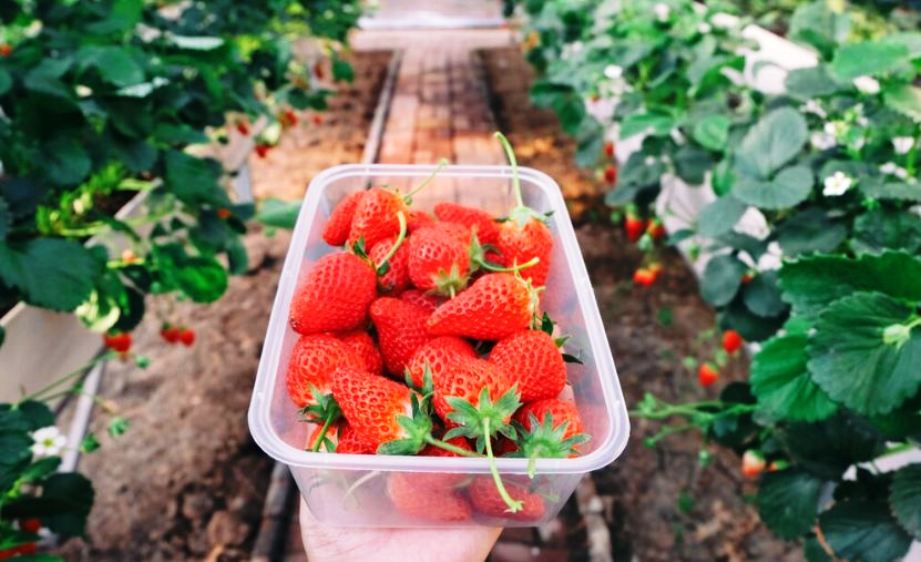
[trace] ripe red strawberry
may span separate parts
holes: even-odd
[[[436,372],[442,372],[450,368],[457,356],[472,358],[478,357],[472,345],[464,339],[451,336],[442,336],[431,340],[418,348],[412,356],[406,367],[409,379],[415,388],[424,388],[424,375],[426,366],[433,377]]]
[[[512,388],[513,383],[505,372],[498,367],[482,359],[466,357],[456,353],[451,359],[447,369],[433,369],[432,380],[434,385],[433,408],[441,420],[461,422],[450,418],[450,414],[455,411],[448,398],[461,398],[471,404],[476,405],[482,391],[486,389],[491,400],[497,401]],[[514,410],[500,420],[507,424]]]
[[[524,521],[535,521],[541,519],[545,512],[543,499],[539,494],[528,491],[526,487],[514,482],[506,482],[505,486],[510,496],[522,504],[521,510],[513,513],[509,509],[507,504],[503,499],[493,481],[489,476],[479,476],[474,478],[467,491],[472,504],[475,510],[484,515],[491,517]]]
[[[376,454],[376,448],[374,444],[366,439],[348,423],[343,422],[339,427],[335,452],[338,454]]]
[[[628,213],[624,222],[625,230],[627,237],[630,242],[636,242],[643,234],[646,228],[646,222],[642,219],[634,215]]]
[[[435,219],[427,212],[419,210],[411,209],[407,218],[407,229],[410,234],[422,228],[436,224]]]
[[[467,289],[451,300],[439,306],[428,320],[428,332],[433,335],[453,335],[485,340],[498,340],[530,327],[537,307],[537,295],[527,282],[509,273],[490,273],[479,278]]]
[[[167,343],[174,344],[179,342],[181,330],[179,327],[166,323],[164,323],[161,329],[160,334],[161,336]]]
[[[7,43],[2,43],[4,44],[0,44],[0,56],[5,57],[6,57],[10,56],[13,50],[12,46],[11,45]]]
[[[499,341],[490,352],[489,361],[502,369],[518,387],[523,403],[546,398],[554,398],[559,395],[566,383],[566,367],[560,351],[552,337],[545,332],[528,330],[519,332]]]
[[[647,268],[641,268],[634,271],[633,280],[634,284],[644,287],[648,287],[654,284],[657,279],[658,275],[655,271]]]
[[[604,177],[606,182],[613,185],[616,184],[618,177],[618,169],[616,165],[612,164],[608,164],[604,171]]]
[[[222,220],[226,220],[232,216],[231,210],[225,207],[217,208],[216,215]]]
[[[299,120],[296,113],[290,109],[284,109],[286,110],[279,111],[277,116],[278,120],[284,128],[288,128],[296,126]]]
[[[648,222],[646,229],[646,233],[650,235],[653,240],[658,240],[662,238],[665,234],[665,228],[660,218],[654,218]]]
[[[747,272],[742,275],[741,279],[741,283],[743,284],[747,284],[751,282],[754,278],[754,276],[751,272]]]
[[[366,320],[369,306],[376,296],[377,288],[377,273],[371,265],[355,255],[341,252],[324,256],[315,263],[297,289],[293,298],[290,311],[290,321],[293,329],[302,334],[308,334],[332,331],[349,331],[360,327]]]
[[[514,219],[511,219],[501,225],[496,246],[498,252],[497,263],[505,267],[511,267],[524,264],[536,257],[539,261],[534,265],[521,270],[521,276],[525,279],[530,280],[536,288],[545,285],[549,272],[553,243],[553,238],[549,228],[544,222],[533,217],[521,224]]]
[[[431,313],[442,303],[442,299],[435,295],[429,295],[416,289],[410,289],[400,293],[400,300],[422,307]]]
[[[388,372],[395,376],[402,378],[406,364],[418,348],[433,338],[426,331],[426,322],[431,314],[423,308],[392,297],[382,297],[373,302],[370,308],[371,318],[377,330],[380,349]]]
[[[524,429],[526,433],[521,438],[521,449],[524,457],[535,458],[560,458],[578,454],[578,445],[588,439],[583,433],[583,424],[576,405],[571,401],[552,398],[527,403],[513,417]]]
[[[754,478],[760,475],[766,469],[766,461],[764,457],[760,452],[753,450],[746,450],[742,458],[741,472],[745,478]]]
[[[414,454],[421,450],[431,434],[432,420],[420,410],[421,397],[407,387],[384,377],[376,376],[359,369],[341,368],[332,374],[332,393],[349,425],[378,452],[384,454]]]
[[[111,332],[103,335],[103,342],[106,347],[116,352],[123,354],[127,353],[130,349],[132,344],[132,335],[127,332]]]
[[[271,147],[270,145],[262,143],[257,143],[254,148],[254,150],[258,157],[262,159],[266,158]]]
[[[42,521],[38,518],[26,518],[19,520],[19,526],[20,530],[25,532],[34,534],[39,532],[42,527]]]
[[[314,125],[318,126],[322,124],[323,120],[321,116],[315,113],[312,117],[312,121]]]
[[[454,295],[466,286],[470,271],[470,257],[469,248],[449,234],[433,226],[417,231],[410,239],[408,245],[408,268],[409,276],[416,288],[426,291],[432,291],[442,295]]]
[[[179,334],[179,340],[184,346],[188,347],[194,344],[196,337],[195,331],[189,328],[183,328]]]
[[[471,515],[470,505],[461,493],[450,485],[445,485],[439,482],[429,482],[424,473],[394,472],[388,475],[387,486],[387,493],[394,507],[401,513],[407,516],[424,521],[445,522],[460,522],[469,520]]]
[[[363,359],[347,344],[332,336],[323,334],[301,336],[295,344],[290,357],[286,378],[286,386],[289,396],[298,408],[317,405],[320,401],[319,395],[330,394],[332,382],[331,377],[333,372],[340,367],[350,367],[361,370],[365,367]],[[320,412],[308,418],[316,421],[323,421],[327,412]]]
[[[365,370],[373,374],[383,374],[383,361],[380,353],[372,337],[365,330],[358,330],[344,334],[338,336],[341,341],[351,348],[352,352],[360,359],[364,366]]]
[[[388,261],[388,266],[386,271],[378,280],[381,290],[388,293],[398,293],[410,285],[409,265],[411,252],[410,245],[402,242],[396,251]],[[383,240],[374,245],[369,252],[369,258],[375,263],[380,263],[390,252],[394,244],[399,242],[399,237],[392,237]]]
[[[245,120],[241,120],[236,123],[236,128],[238,132],[242,135],[247,136],[250,134],[249,123]]]
[[[365,193],[364,191],[352,192],[339,202],[333,210],[324,228],[323,235],[323,239],[332,246],[342,246],[347,242],[354,214],[360,200]]]
[[[738,351],[743,345],[744,341],[737,331],[731,329],[723,332],[722,337],[722,347],[727,353],[732,354]]]
[[[484,210],[448,202],[437,203],[434,209],[434,213],[439,220],[449,223],[454,223],[463,225],[475,232],[480,243],[485,244],[496,244],[499,234],[499,226],[494,217]]]
[[[609,158],[613,158],[615,154],[615,144],[611,141],[607,141],[604,146],[604,152],[605,156]]]
[[[314,63],[313,70],[314,75],[317,79],[322,80],[325,75],[325,71],[322,60],[321,60]]]
[[[400,231],[400,226],[398,214],[403,213],[405,217],[409,212],[406,202],[397,192],[381,187],[376,187],[367,191],[359,201],[353,216],[348,241],[350,246],[363,239],[366,248],[371,248],[380,241],[398,235]]]
[[[715,383],[719,378],[719,371],[709,362],[700,363],[698,370],[698,376],[699,384],[705,387],[708,387]]]

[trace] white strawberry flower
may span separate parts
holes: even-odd
[[[843,123],[836,121],[829,121],[824,124],[823,131],[827,134],[832,136],[837,137],[843,132]]]
[[[697,29],[699,33],[705,35],[710,33],[712,29],[711,28],[710,24],[709,24],[705,22],[702,22],[698,24]]]
[[[908,173],[906,169],[897,165],[893,162],[887,162],[879,167],[880,172],[886,175],[894,176],[904,180],[908,178]]]
[[[672,140],[675,144],[681,146],[685,144],[686,142],[685,136],[683,134],[678,128],[673,128],[669,133]]]
[[[648,166],[652,165],[656,163],[656,159],[654,156],[648,155],[644,160],[644,164]]]
[[[719,12],[710,17],[710,23],[715,27],[719,29],[731,29],[736,27],[739,21],[737,17],[723,12]]]
[[[915,143],[915,139],[907,136],[901,137],[896,137],[891,140],[894,150],[896,154],[903,155],[907,153],[914,147]]]
[[[653,6],[653,11],[658,21],[662,22],[666,22],[669,18],[671,9],[667,4],[659,2]]]
[[[818,131],[812,133],[810,137],[810,143],[816,150],[823,151],[832,148],[837,144],[835,136],[827,133]]]
[[[611,64],[605,67],[604,72],[605,77],[614,80],[621,78],[623,74],[623,68],[620,66]]]
[[[828,197],[844,195],[853,185],[853,179],[842,171],[838,171],[833,174],[825,178],[824,183],[823,195]]]
[[[806,103],[802,105],[800,109],[804,112],[813,114],[823,118],[827,117],[827,114],[818,101],[814,99],[809,99]]]
[[[38,458],[58,456],[67,444],[67,439],[56,426],[49,426],[39,429],[31,434],[34,442],[31,448],[33,455]]]
[[[853,85],[862,93],[870,95],[878,94],[880,90],[880,84],[877,80],[870,76],[859,76],[853,80]]]

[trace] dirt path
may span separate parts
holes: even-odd
[[[249,549],[258,526],[272,463],[250,439],[245,417],[268,317],[289,238],[283,231],[270,239],[256,230],[245,236],[250,258],[250,272],[232,279],[227,294],[211,306],[178,305],[169,319],[196,329],[198,337],[194,347],[168,346],[159,336],[159,323],[151,316],[135,333],[135,350],[152,358],[152,365],[145,370],[113,363],[100,393],[132,422],[129,431],[116,441],[106,435],[105,419],[95,419],[92,428],[104,445],[98,452],[84,457],[79,468],[93,480],[97,500],[89,520],[87,541],[72,541],[61,550],[66,560],[96,562],[207,560],[211,562],[249,560]],[[253,162],[253,179],[257,195],[299,198],[311,176],[329,165],[359,161],[389,56],[384,53],[355,54],[356,82],[334,98],[320,125],[303,115],[300,125],[263,161]]]

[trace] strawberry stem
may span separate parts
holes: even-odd
[[[426,187],[449,162],[446,158],[441,158],[433,171],[421,184],[404,196],[404,200],[409,204],[413,196]]]
[[[489,468],[497,490],[500,496],[508,507],[509,512],[514,513],[523,509],[523,502],[516,500],[510,496],[503,483],[496,464],[492,449],[490,435],[490,421],[489,417],[483,417],[483,433],[485,437],[485,446],[489,463]]]
[[[456,446],[450,443],[438,439],[428,434],[425,439],[426,442],[434,446],[450,452],[452,452],[461,456],[478,458],[482,457],[482,455]]]
[[[536,256],[523,264],[510,267],[501,267],[484,261],[479,264],[482,268],[492,272],[504,272],[515,273],[523,269],[534,266],[539,263],[540,259]]]
[[[311,448],[311,452],[318,452],[323,443],[329,428],[332,423],[339,415],[339,408],[330,408],[325,418],[324,424],[317,438]]]
[[[505,135],[498,131],[494,135],[499,141],[506,155],[512,169],[512,177],[514,193],[516,198],[517,207],[525,207],[523,202],[521,186],[519,177],[517,160],[512,147],[509,141]]]
[[[388,252],[383,258],[379,264],[374,264],[375,270],[379,271],[393,257],[405,239],[407,231],[407,223],[405,215],[401,210],[397,214],[400,227],[399,235]]]

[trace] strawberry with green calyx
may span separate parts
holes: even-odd
[[[131,333],[128,332],[112,331],[103,335],[103,342],[106,347],[122,355],[127,354],[131,348],[133,339]]]
[[[484,210],[449,202],[442,202],[435,205],[434,212],[436,217],[442,222],[459,224],[469,228],[477,237],[480,242],[485,245],[492,245],[497,242],[499,234],[499,226],[495,218]]]
[[[163,322],[160,333],[162,339],[171,344],[179,343],[182,329],[178,326],[173,325],[169,323]]]
[[[397,191],[382,187],[375,187],[365,192],[356,207],[352,218],[348,240],[350,247],[363,239],[366,248],[371,248],[380,241],[397,235],[401,229],[401,225],[397,215],[403,214],[404,220],[411,212],[409,206],[414,195],[426,187],[447,164],[446,160],[442,159],[431,175],[418,186],[406,195],[402,195]]]
[[[617,183],[618,175],[618,167],[614,164],[608,164],[604,170],[604,178],[607,183],[614,185]]]
[[[370,308],[370,315],[378,334],[379,346],[387,372],[395,376],[402,376],[407,364],[417,349],[432,339],[426,327],[430,314],[425,308],[391,297],[382,297],[374,301]]]
[[[401,300],[421,307],[432,313],[444,300],[436,295],[432,295],[415,289],[409,289],[399,294],[400,301]]]
[[[488,273],[476,280],[469,288],[452,299],[440,305],[427,321],[428,330],[431,335],[451,335],[482,340],[498,340],[534,326],[537,322],[537,312],[539,308],[539,294],[542,289],[535,289],[531,283],[517,274],[503,273]]]
[[[364,195],[366,191],[358,191],[348,195],[337,204],[326,223],[322,235],[325,242],[332,246],[342,246],[347,242],[349,235],[352,221],[354,214],[359,202]]]
[[[744,343],[744,341],[739,333],[735,330],[730,329],[723,332],[721,340],[722,347],[725,352],[729,354],[734,354],[741,348]]]
[[[434,376],[434,373],[441,373],[452,367],[457,357],[477,358],[476,353],[472,345],[464,339],[452,336],[442,336],[433,339],[419,347],[414,353],[406,366],[406,376],[408,384],[415,388],[423,388],[424,379],[427,369],[430,376]]]
[[[533,478],[536,473],[536,459],[541,458],[563,458],[579,455],[579,446],[589,440],[589,436],[584,433],[580,416],[574,404],[569,401],[552,398],[528,403],[515,414],[515,426],[518,433],[518,450],[510,456],[529,458],[528,471],[529,477]]]
[[[484,386],[480,392],[476,405],[466,398],[458,396],[448,396],[446,400],[451,410],[446,418],[457,425],[445,434],[445,439],[464,437],[475,440],[476,451],[485,452],[489,463],[490,471],[496,491],[512,514],[523,509],[524,505],[522,501],[514,499],[506,489],[497,468],[491,442],[493,438],[501,435],[513,440],[516,438],[515,430],[510,423],[511,417],[521,404],[517,390],[513,387],[494,400],[490,396],[490,389]],[[436,395],[438,391],[438,382],[436,381]]]
[[[559,395],[566,383],[566,368],[562,353],[553,337],[543,330],[528,330],[516,333],[497,342],[490,354],[489,361],[502,369],[517,384],[521,394],[521,400],[525,403],[547,398],[554,398]]]
[[[645,233],[649,235],[653,240],[658,240],[662,238],[665,234],[665,229],[662,220],[657,217],[650,220],[646,228]]]
[[[342,423],[339,428],[335,450],[336,454],[363,454],[370,455],[375,454],[376,450],[374,444],[365,439],[348,423]]]
[[[629,205],[626,210],[626,216],[624,220],[624,226],[627,237],[630,242],[637,242],[646,230],[646,221],[638,216],[635,206]]]
[[[763,455],[757,450],[750,449],[750,450],[745,451],[742,457],[741,469],[742,475],[746,478],[754,478],[760,475],[767,468],[767,463]]]
[[[416,288],[442,295],[452,296],[466,287],[471,270],[470,252],[467,246],[457,238],[435,226],[419,229],[410,239],[408,246],[408,269],[409,277]]]
[[[719,371],[712,363],[708,362],[700,363],[698,370],[698,381],[701,386],[708,387],[716,383],[719,378]]]
[[[521,275],[526,279],[530,280],[536,288],[545,285],[549,272],[554,237],[546,223],[548,217],[524,205],[516,157],[509,141],[501,132],[496,132],[495,136],[502,145],[512,169],[512,181],[516,204],[500,227],[495,245],[499,254],[498,261],[501,266],[510,267],[516,264],[528,263],[537,258],[536,264]]]

